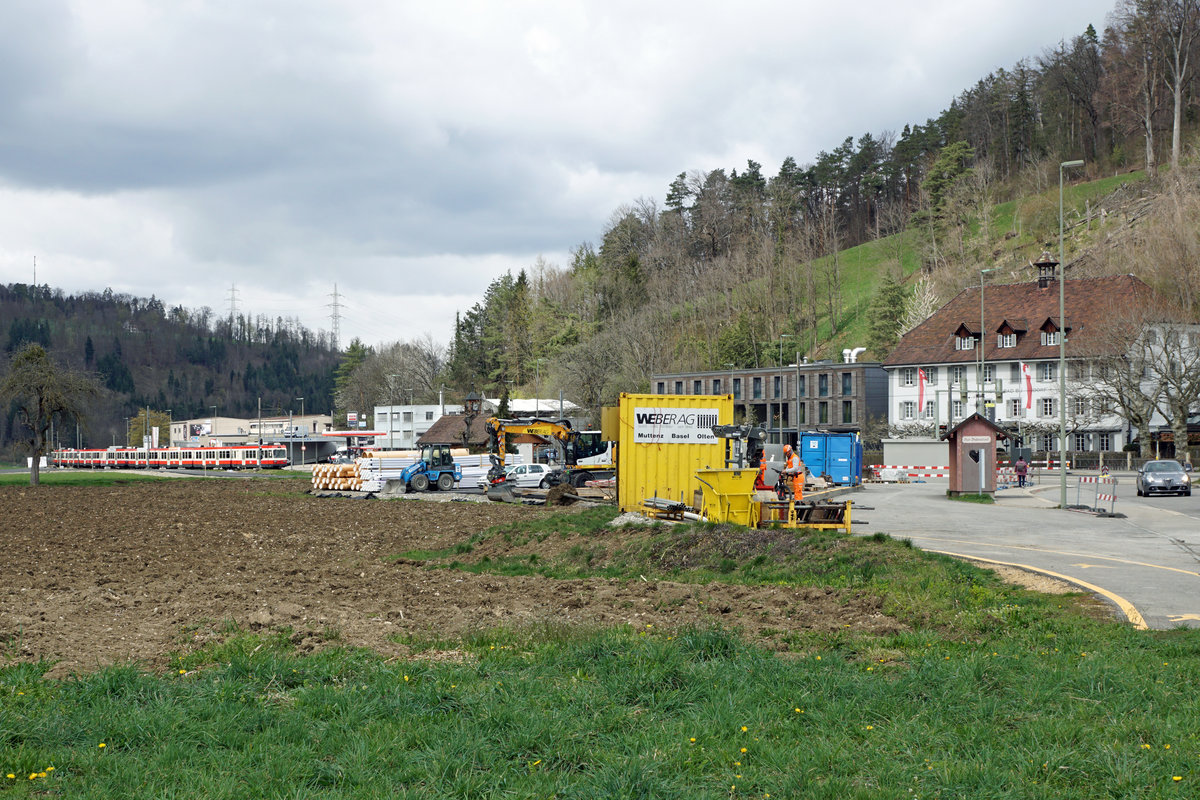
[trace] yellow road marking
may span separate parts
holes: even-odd
[[[983,545],[1012,550],[1025,550],[1033,552],[1048,553],[1070,556],[1078,556],[1170,571],[1200,578],[1200,572],[1179,568],[1121,558],[1104,556],[1093,553],[1081,553],[1070,551],[1055,550],[1031,546],[1006,544],[987,541],[949,539],[932,536],[911,535],[907,537],[915,541],[919,539],[944,542],[977,545]]]
[[[1114,569],[1115,567],[1105,565],[1101,565],[1082,563],[1078,563],[1076,564],[1072,564],[1073,567],[1084,569],[1098,568],[1101,569]]]
[[[944,551],[930,551],[968,560],[1014,567],[1054,577],[1082,587],[1106,597],[1116,605],[1135,629],[1146,630],[1148,626],[1143,617],[1133,604],[1116,594],[1093,584],[1062,574],[1029,565],[1000,561],[993,559]]]
[[[1191,621],[1200,621],[1200,614],[1184,614],[1182,615],[1168,615],[1168,619],[1172,622]]]

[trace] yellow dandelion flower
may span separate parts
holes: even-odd
[[[182,675],[182,674],[186,674],[186,670],[185,669],[181,669],[177,672]]]
[[[1150,749],[1152,745],[1145,743],[1140,746],[1144,749]]]
[[[742,726],[741,729],[742,732],[746,732],[748,731],[748,727],[746,726]]]
[[[1177,782],[1182,780],[1182,776],[1174,776],[1173,775],[1172,780]]]
[[[743,778],[741,774],[735,774],[735,778],[739,779]]]
[[[48,766],[45,771],[48,772],[56,770],[54,769],[56,768],[52,766]]]
[[[1164,749],[1170,749],[1171,747],[1171,745],[1170,744],[1166,744],[1165,746],[1164,744]]]
[[[408,675],[404,675],[403,678],[404,681],[407,682],[410,680]]]
[[[38,777],[36,773],[30,773],[28,777],[28,780],[34,780]]]
[[[694,737],[690,737],[689,741],[692,743],[694,743],[696,742],[696,738]]]
[[[741,753],[745,753],[747,752],[747,748],[745,747],[740,748],[740,750]]]
[[[795,713],[805,713],[799,707],[795,707],[797,708],[794,708]]]
[[[867,667],[867,670],[865,671],[873,671],[873,667]]]
[[[98,744],[98,748],[104,748],[106,747],[106,743],[102,742]]]
[[[43,772],[36,773],[39,778],[43,778],[47,777],[47,773],[43,771]]]
[[[13,779],[15,778],[15,774],[13,773],[9,773],[5,776],[9,779]]]
[[[816,658],[816,660],[821,660],[821,656],[819,655],[817,655]]]
[[[740,761],[736,761],[732,763],[734,763],[734,766],[741,766],[741,762]]]

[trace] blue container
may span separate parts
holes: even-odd
[[[800,454],[810,472],[815,475],[828,474],[835,485],[848,486],[860,485],[862,480],[863,447],[857,433],[803,432],[800,437]]]

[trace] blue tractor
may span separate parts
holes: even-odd
[[[451,454],[451,447],[448,443],[422,446],[420,458],[401,473],[400,481],[406,491],[427,491],[434,488],[444,491],[449,491],[462,479],[461,468],[455,463]]]

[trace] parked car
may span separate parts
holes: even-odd
[[[485,473],[479,477],[477,484],[478,488],[482,489],[486,489],[489,487],[489,483],[487,473]],[[508,465],[504,468],[506,478],[516,467],[518,465]]]
[[[550,488],[549,476],[554,471],[552,467],[545,464],[532,463],[515,466],[506,476],[506,481],[516,487],[521,488]]]
[[[1180,463],[1174,460],[1157,460],[1147,462],[1139,468],[1136,483],[1138,496],[1148,496],[1154,493],[1175,493],[1190,496],[1191,492],[1190,477]]]

